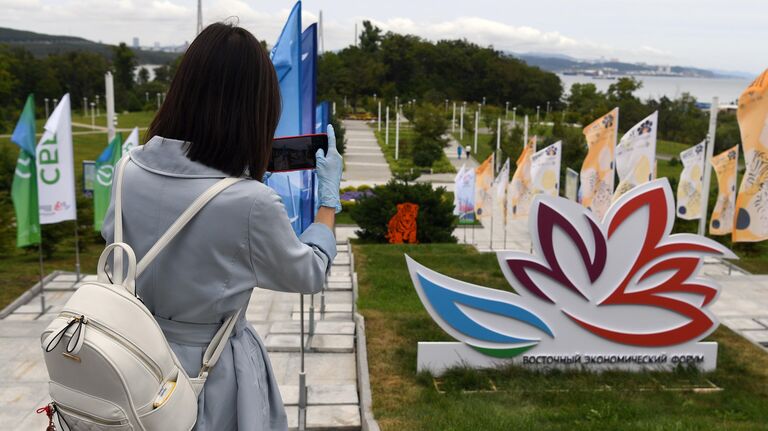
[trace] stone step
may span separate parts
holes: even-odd
[[[315,326],[315,334],[351,335],[354,335],[355,330],[355,326],[354,322],[342,321],[316,321]],[[275,322],[270,326],[269,331],[270,334],[298,334],[300,331],[300,322],[291,320],[292,321],[285,321]],[[308,330],[308,323],[305,323],[305,330]]]
[[[322,314],[318,313],[316,316],[316,320],[319,321],[323,320],[326,321],[352,321],[352,313],[348,312],[343,313],[341,312],[327,312]],[[292,320],[299,321],[301,317],[299,312],[292,312],[291,315]],[[305,322],[308,318],[308,315],[305,314]]]
[[[313,352],[324,353],[350,353],[354,351],[354,336],[350,335],[327,335],[315,334],[310,341],[310,348]],[[299,334],[271,334],[266,337],[265,344],[269,352],[296,352],[300,351],[299,338]],[[305,342],[308,336],[305,335]]]
[[[344,312],[351,313],[352,311],[352,306],[351,302],[347,303],[326,303],[324,313],[340,313]],[[315,314],[320,313],[320,304],[317,302],[315,302],[314,309]],[[296,312],[300,311],[300,305],[295,303],[292,312]],[[309,313],[311,306],[305,302],[304,307],[305,312]]]
[[[333,406],[311,406],[307,408],[306,430],[310,431],[317,430],[342,430],[346,431],[359,430],[361,426],[361,422],[360,413],[358,405],[335,405]],[[286,406],[286,413],[288,416],[288,424],[289,430],[294,431],[298,429],[298,406]]]
[[[356,384],[341,384],[337,385],[329,384],[307,385],[307,398],[308,406],[321,405],[333,405],[358,404],[359,400]],[[287,406],[297,405],[299,400],[299,385],[283,385],[279,387],[283,402]]]

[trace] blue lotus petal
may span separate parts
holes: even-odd
[[[487,342],[500,343],[523,343],[539,341],[508,336],[485,327],[474,321],[459,308],[458,304],[524,322],[541,330],[550,336],[554,336],[551,330],[540,318],[529,311],[509,303],[480,297],[472,296],[440,286],[418,273],[420,284],[432,307],[439,316],[456,330],[470,337]]]

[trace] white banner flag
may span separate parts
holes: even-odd
[[[139,146],[139,127],[134,127],[127,139],[123,142],[122,151],[122,155],[127,154],[132,149]]]
[[[495,196],[494,199],[496,206],[500,207],[503,211],[505,204],[507,188],[510,178],[509,179],[510,165],[510,161],[511,160],[507,159],[500,170],[498,175],[494,180],[493,187]]]
[[[37,178],[40,224],[52,224],[67,220],[76,220],[75,184],[71,122],[71,115],[69,94],[65,94],[45,124],[45,131],[36,148],[37,166],[38,174]]]
[[[531,171],[533,194],[535,195],[541,193],[553,196],[559,196],[559,184],[561,163],[562,147],[562,141],[558,141],[537,152],[532,156],[531,163]]]
[[[455,214],[459,216],[460,223],[471,223],[475,218],[475,169],[467,169],[464,165],[457,175],[455,181],[454,201],[455,203]]]
[[[680,218],[690,220],[701,218],[703,177],[705,165],[705,150],[706,140],[680,153],[680,159],[683,165],[683,170],[681,173],[677,190],[677,216]]]
[[[631,128],[621,139],[616,148],[616,165],[619,182],[613,197],[614,202],[623,194],[636,186],[652,180],[655,174],[654,169],[658,123],[658,110]]]

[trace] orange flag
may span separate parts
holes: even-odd
[[[591,209],[599,219],[603,218],[611,203],[614,185],[614,155],[617,139],[619,108],[615,108],[583,129],[588,147],[588,152],[583,163],[580,175],[580,186],[579,193],[580,201],[584,207]]]
[[[741,134],[746,169],[740,187],[735,207],[735,226],[732,236],[734,242],[760,241],[768,239],[768,68],[746,89],[739,99],[737,116]]]
[[[736,181],[738,161],[738,145],[733,147],[719,154],[712,157],[711,162],[717,176],[718,182],[718,197],[711,218],[709,231],[711,235],[724,235],[732,232],[733,228],[735,198],[736,194]]]

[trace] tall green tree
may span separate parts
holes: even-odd
[[[113,63],[115,74],[115,80],[116,84],[127,90],[132,89],[134,84],[134,71],[138,64],[135,53],[123,41],[117,46],[113,48]]]

